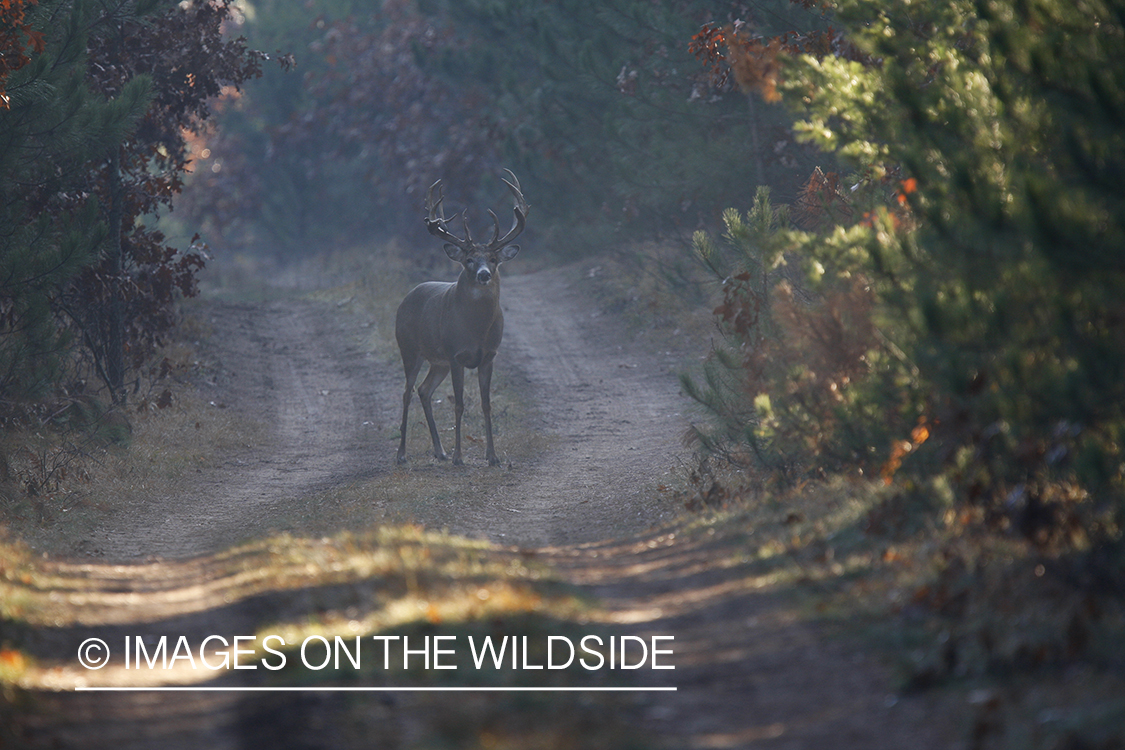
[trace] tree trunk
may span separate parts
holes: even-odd
[[[113,403],[118,406],[124,406],[126,399],[124,384],[124,318],[122,280],[122,212],[123,192],[120,171],[120,146],[113,148],[110,164],[110,181],[111,203],[109,213],[109,235],[108,256],[109,282],[112,286],[107,312],[106,373]]]

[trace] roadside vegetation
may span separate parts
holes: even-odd
[[[704,27],[692,47],[722,85],[732,80],[750,95],[791,104],[798,138],[839,156],[840,169],[814,171],[795,202],[781,206],[761,187],[750,205],[725,212],[723,233],[697,232],[695,249],[723,284],[715,315],[725,336],[702,377],[684,379],[690,393],[713,416],[695,432],[704,451],[745,468],[738,481],[700,475],[696,504],[808,491],[824,481],[866,478],[879,501],[865,510],[867,530],[911,538],[930,573],[897,609],[902,620],[919,624],[908,684],[923,688],[977,676],[998,687],[1033,683],[1051,701],[1077,681],[1118,685],[1120,664],[1111,646],[1120,638],[1125,557],[1120,375],[1125,358],[1121,329],[1123,206],[1113,176],[1121,173],[1119,115],[1125,102],[1125,81],[1105,63],[1122,50],[1120,3],[956,3],[926,7],[858,1],[833,3],[842,31],[807,38],[761,35],[732,25]],[[973,731],[978,747],[1003,738],[1013,746],[1111,746],[1121,742],[1122,702],[1076,699],[1068,711],[1039,707],[1039,727],[1006,727],[1002,697],[980,698],[996,712]],[[889,562],[903,552],[887,547]]]
[[[717,568],[792,596],[805,618],[871,641],[897,665],[901,690],[960,694],[969,747],[1108,748],[1125,744],[1122,658],[1125,576],[1125,207],[1123,203],[1125,8],[1120,0],[960,0],[939,4],[853,0],[530,2],[526,0],[388,0],[373,14],[346,0],[120,4],[108,15],[81,1],[8,2],[0,11],[0,401],[0,522],[18,526],[60,524],[75,504],[113,502],[89,483],[143,482],[147,456],[166,480],[183,460],[205,461],[227,441],[251,441],[253,426],[233,426],[191,399],[192,379],[204,375],[175,303],[196,294],[207,251],[191,237],[198,231],[213,253],[254,253],[272,263],[303,263],[325,246],[357,248],[330,261],[354,270],[333,294],[371,315],[389,320],[392,280],[445,261],[437,252],[415,258],[422,193],[438,177],[488,205],[501,167],[517,172],[533,206],[528,239],[555,263],[579,262],[599,304],[648,336],[688,328],[701,340],[682,382],[700,411],[686,440],[695,457],[669,494],[685,507],[675,532],[683,543],[709,544]],[[6,621],[35,627],[37,561],[16,541],[4,545],[0,574],[20,608],[4,610]],[[0,673],[8,686],[33,679],[34,658],[0,643]],[[578,609],[527,608],[516,602],[511,611],[581,621]],[[187,431],[201,448],[194,450],[165,451],[169,435]],[[477,629],[488,613],[444,614]],[[365,634],[392,626],[371,620]]]

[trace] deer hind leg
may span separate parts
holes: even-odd
[[[433,414],[431,398],[433,393],[445,378],[450,371],[450,366],[431,363],[427,375],[418,389],[419,398],[426,418],[434,449],[434,457],[440,460],[444,460],[448,457],[443,450]]]
[[[499,466],[501,462],[496,455],[494,447],[491,415],[490,388],[492,373],[492,358],[487,356],[478,368],[478,377],[481,403],[486,435],[486,456],[490,466]]]
[[[396,460],[398,464],[406,463],[406,444],[409,406],[412,399],[414,385],[421,368],[423,361],[421,357],[410,357],[404,353],[403,358],[406,381],[406,385],[403,400],[403,407],[401,429],[401,438]]]

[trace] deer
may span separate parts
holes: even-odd
[[[408,415],[415,383],[424,361],[429,363],[428,371],[417,391],[432,439],[434,458],[447,460],[435,423],[431,401],[434,391],[451,374],[455,405],[455,439],[452,464],[462,466],[461,424],[464,407],[464,374],[466,369],[477,369],[486,440],[486,458],[490,466],[499,466],[493,439],[490,396],[493,362],[503,337],[504,319],[500,304],[499,265],[516,257],[521,247],[512,243],[524,230],[529,209],[516,176],[509,170],[505,170],[511,179],[502,179],[515,198],[514,223],[501,238],[499,218],[490,208],[494,229],[490,241],[479,243],[472,238],[465,211],[461,215],[465,237],[457,236],[449,227],[443,211],[444,191],[440,178],[430,186],[425,203],[426,216],[424,222],[429,233],[444,242],[444,251],[450,259],[463,267],[455,282],[426,281],[418,285],[405,296],[396,313],[395,332],[406,378],[402,415],[401,436],[396,463],[405,464]]]

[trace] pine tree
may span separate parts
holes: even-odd
[[[184,4],[169,0],[127,0],[109,5],[91,0],[54,0],[35,5],[21,18],[37,43],[26,64],[5,78],[8,109],[0,111],[0,308],[0,382],[5,400],[38,397],[55,381],[59,356],[70,346],[82,358],[85,372],[71,376],[74,381],[101,379],[115,404],[125,403],[125,370],[140,367],[175,322],[174,305],[177,295],[192,296],[204,257],[193,247],[181,252],[143,220],[168,209],[181,188],[190,159],[185,134],[209,118],[211,101],[224,90],[260,73],[260,55],[247,49],[243,40],[223,38],[223,25],[232,12],[226,0]]]
[[[917,408],[924,422],[900,427],[907,449],[887,447],[886,473],[928,460],[942,464],[965,501],[985,507],[987,515],[1043,543],[1064,532],[1085,534],[1096,549],[1119,544],[1125,523],[1125,478],[1122,473],[1125,418],[1125,200],[1120,187],[1125,168],[1125,68],[1125,4],[1120,0],[955,0],[945,3],[873,0],[839,0],[833,4],[845,37],[818,50],[789,49],[755,86],[779,92],[799,114],[798,134],[853,167],[848,189],[833,192],[849,210],[813,231],[787,233],[792,259],[800,259],[811,281],[824,285],[862,278],[878,301],[872,313],[884,343],[867,357],[873,373],[900,372],[862,403],[877,406],[839,413],[842,424],[891,418]],[[851,196],[883,196],[872,206],[859,206]],[[900,362],[881,371],[876,362]]]
[[[93,263],[107,235],[99,203],[89,195],[86,164],[108,158],[146,109],[150,84],[144,76],[135,79],[110,101],[91,92],[85,80],[86,29],[97,10],[94,2],[41,2],[28,11],[29,23],[40,29],[53,27],[43,51],[7,79],[8,108],[0,111],[0,373],[0,400],[7,402],[40,397],[56,380],[61,355],[67,350],[72,334],[58,324],[53,304],[60,293],[79,271]]]

